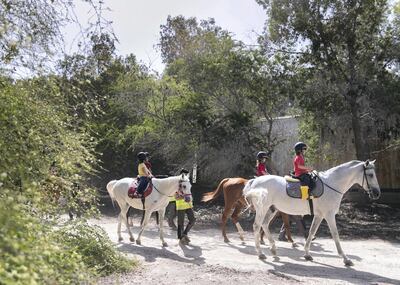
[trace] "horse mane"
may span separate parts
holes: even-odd
[[[364,163],[362,161],[356,160],[351,160],[353,161],[346,162],[339,165],[331,168],[327,170],[319,172],[320,175],[324,176],[328,176],[333,172],[337,171],[342,168],[350,168],[358,166],[360,163]]]

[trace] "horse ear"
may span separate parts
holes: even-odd
[[[376,160],[377,159],[374,160],[370,162],[371,164],[375,164]]]
[[[182,179],[184,179],[184,173],[182,173],[181,176]]]
[[[365,166],[368,166],[370,162],[368,158],[365,162]]]

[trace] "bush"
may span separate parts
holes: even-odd
[[[129,259],[119,252],[108,237],[106,232],[101,227],[94,225],[90,225],[86,222],[82,221],[68,223],[56,232],[56,237],[61,243],[70,248],[73,249],[81,254],[86,267],[94,269],[96,273],[102,276],[108,275],[112,273],[122,273],[133,269],[136,263],[135,261]]]
[[[135,265],[135,261],[129,260],[116,250],[106,234],[100,227],[91,226],[84,222],[69,223],[60,227],[56,227],[48,220],[39,219],[26,196],[35,193],[35,189],[26,189],[20,193],[2,187],[0,182],[0,284],[66,284],[93,283],[96,276],[128,271]]]
[[[81,255],[70,247],[66,247],[56,241],[48,234],[51,230],[50,226],[42,223],[31,211],[29,207],[21,203],[21,197],[14,195],[9,191],[2,189],[2,194],[0,198],[0,242],[0,276],[1,284],[75,284],[86,281],[90,281],[90,277],[94,275],[86,266]]]

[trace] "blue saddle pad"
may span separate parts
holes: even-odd
[[[287,195],[293,198],[301,199],[301,192],[300,188],[301,184],[300,182],[288,182],[287,180],[286,189]],[[310,196],[313,196],[314,198],[318,198],[323,195],[324,190],[324,186],[322,182],[318,177],[315,182],[315,186],[311,189],[310,194]]]

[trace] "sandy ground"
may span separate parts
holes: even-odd
[[[245,243],[241,242],[238,236],[232,229],[229,233],[231,244],[224,243],[220,231],[217,227],[194,227],[190,234],[191,244],[187,246],[181,246],[176,239],[176,232],[164,226],[168,247],[162,248],[157,227],[154,222],[150,224],[142,237],[142,246],[130,242],[127,232],[123,231],[124,242],[117,242],[117,218],[107,217],[91,221],[103,227],[120,250],[130,256],[139,260],[141,265],[131,273],[106,277],[99,280],[99,284],[244,284],[396,284],[400,284],[400,243],[395,241],[390,242],[379,239],[347,240],[342,241],[342,246],[346,254],[354,263],[354,267],[345,267],[342,260],[337,254],[333,240],[326,237],[319,237],[312,244],[311,253],[314,258],[313,262],[304,261],[303,252],[304,240],[299,237],[294,237],[300,246],[293,249],[289,243],[277,241],[278,257],[273,259],[267,246],[261,246],[268,257],[265,261],[259,260],[255,252],[253,236],[252,232],[246,232]],[[138,231],[137,226],[133,231],[136,239]],[[278,235],[274,234],[275,240]]]

